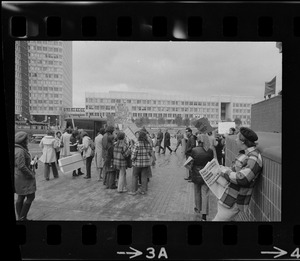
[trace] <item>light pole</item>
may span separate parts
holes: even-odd
[[[57,128],[57,123],[58,119],[56,117],[56,130]]]
[[[50,129],[50,117],[48,117],[48,129]]]

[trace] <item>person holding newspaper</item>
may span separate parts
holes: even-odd
[[[255,182],[261,173],[262,171],[262,157],[256,147],[258,138],[257,134],[252,130],[245,127],[241,127],[236,139],[236,142],[240,150],[231,168],[225,167],[221,167],[221,174],[229,183],[218,203],[218,211],[213,221],[231,221],[241,211],[245,211],[249,205]]]
[[[191,154],[192,159],[193,157],[193,162],[191,172],[191,179],[194,184],[195,205],[194,209],[196,213],[202,213],[202,221],[206,221],[206,217],[209,211],[209,199],[208,197],[209,193],[209,189],[199,172],[206,164],[214,158],[213,150],[210,147],[210,143],[209,139],[207,135],[198,133],[197,136],[197,141],[198,145],[192,149]]]

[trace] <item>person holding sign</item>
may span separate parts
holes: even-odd
[[[232,168],[224,167],[221,168],[221,174],[229,183],[229,184],[218,203],[218,211],[213,221],[231,221],[240,211],[244,211],[248,208],[255,183],[262,171],[262,157],[256,147],[258,138],[257,134],[252,130],[245,127],[241,127],[236,139],[236,142],[240,150],[240,151],[235,160]]]
[[[213,152],[210,148],[210,143],[207,135],[198,133],[197,136],[197,141],[198,145],[192,149],[191,153],[191,157],[194,159],[191,171],[191,179],[194,184],[195,205],[194,209],[196,213],[202,213],[202,220],[206,220],[206,216],[208,215],[209,207],[209,202],[208,197],[209,189],[199,172],[206,164],[214,158]]]

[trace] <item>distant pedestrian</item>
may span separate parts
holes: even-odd
[[[121,131],[119,131],[117,135],[117,141],[113,149],[113,165],[115,169],[119,170],[119,174],[118,185],[117,191],[120,193],[125,192],[127,192],[126,170],[127,166],[128,167],[127,163],[126,158],[131,156],[131,151],[129,145],[126,143],[125,138],[125,133]]]
[[[61,149],[62,149],[64,145],[62,139],[62,135],[60,131],[57,131],[55,135],[55,137],[57,144],[56,152],[57,166],[58,164],[58,160],[60,159],[60,155]]]
[[[169,134],[168,129],[166,129],[166,131],[164,135],[164,150],[162,154],[165,154],[166,148],[170,151],[170,155],[173,151],[170,147],[171,143],[170,145],[170,138],[171,140],[170,133]]]
[[[254,131],[245,127],[241,127],[237,135],[236,140],[237,145],[240,150],[231,168],[227,167],[222,167],[221,174],[229,183],[226,189],[218,203],[218,211],[213,221],[231,221],[241,211],[246,211],[248,208],[255,184],[262,171],[262,158],[260,153],[256,148],[258,137]]]
[[[104,161],[102,156],[102,152],[103,148],[102,143],[103,136],[105,133],[105,129],[103,128],[102,127],[99,131],[99,132],[95,139],[95,160],[96,166],[99,172],[99,177],[98,181],[102,181],[103,179],[102,174]]]
[[[152,175],[150,166],[151,164],[152,149],[151,145],[148,140],[147,135],[145,132],[141,131],[139,134],[139,137],[132,150],[132,154],[131,156],[133,168],[132,179],[132,186],[131,190],[133,190],[128,194],[135,195],[139,192],[141,194],[145,194],[148,189],[148,180]],[[140,172],[142,181],[141,184],[141,188],[137,191],[138,181],[138,176]]]
[[[43,137],[39,145],[42,149],[42,155],[39,159],[40,161],[44,163],[44,176],[47,181],[49,180],[50,172],[50,166],[52,169],[54,178],[58,178],[59,177],[56,164],[56,152],[57,144],[56,140],[54,136],[54,131],[50,129],[47,132],[46,136]]]
[[[80,135],[78,130],[73,130],[72,134],[70,138],[70,155],[81,154],[81,151],[79,149],[78,144],[79,146]],[[76,174],[76,170],[73,170],[73,177],[75,177],[85,174],[81,172],[81,168],[78,168],[78,169]]]
[[[85,160],[86,166],[86,176],[83,178],[87,179],[90,179],[91,177],[91,166],[94,155],[92,150],[93,150],[92,146],[93,142],[91,138],[89,137],[87,132],[83,131],[81,134],[82,138],[82,144],[78,146],[83,153],[83,159]]]
[[[198,145],[192,149],[191,156],[194,160],[193,165],[191,172],[191,179],[194,184],[195,207],[194,209],[196,213],[202,213],[202,220],[206,220],[206,216],[208,215],[209,209],[209,189],[199,172],[200,170],[204,168],[206,164],[214,158],[213,152],[210,148],[210,143],[207,135],[203,134],[197,134],[197,141]]]
[[[158,152],[159,154],[161,149],[162,149],[164,153],[164,149],[161,145],[163,138],[163,134],[160,128],[157,134],[157,141],[156,145],[158,148]]]
[[[191,156],[192,149],[196,146],[196,142],[195,135],[193,135],[192,131],[188,126],[186,129],[186,136],[187,138],[185,152],[186,159],[188,159],[189,156]],[[188,173],[188,177],[185,178],[185,180],[189,180],[187,181],[191,182],[191,172],[189,169]]]
[[[63,134],[62,137],[62,139],[64,146],[61,150],[60,156],[61,155],[62,157],[66,157],[71,155],[70,152],[70,138],[72,134],[72,130],[71,128],[67,128]]]
[[[31,156],[28,150],[28,133],[21,131],[15,134],[15,149],[14,172],[14,185],[15,193],[18,195],[15,205],[18,220],[23,221],[27,221],[27,215],[30,209],[32,203],[35,197],[36,188],[36,184],[35,173],[30,164],[31,160]]]
[[[184,137],[180,130],[179,129],[176,135],[177,140],[177,144],[175,149],[174,151],[175,153],[180,145],[182,146],[182,140]]]
[[[103,150],[104,168],[103,166],[104,177],[103,184],[107,186],[105,187],[108,189],[116,189],[117,187],[115,184],[116,175],[116,171],[114,167],[113,166],[113,154],[114,138],[115,138],[113,134],[114,130],[114,126],[107,126],[106,131],[106,132],[103,137],[102,142]]]

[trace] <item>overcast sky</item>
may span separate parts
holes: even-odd
[[[85,107],[85,92],[132,91],[155,93],[162,93],[183,94],[195,96],[227,95],[250,96],[263,100],[265,82],[269,81],[276,76],[276,95],[282,88],[282,55],[276,47],[276,42],[127,42],[73,41],[73,107]]]

